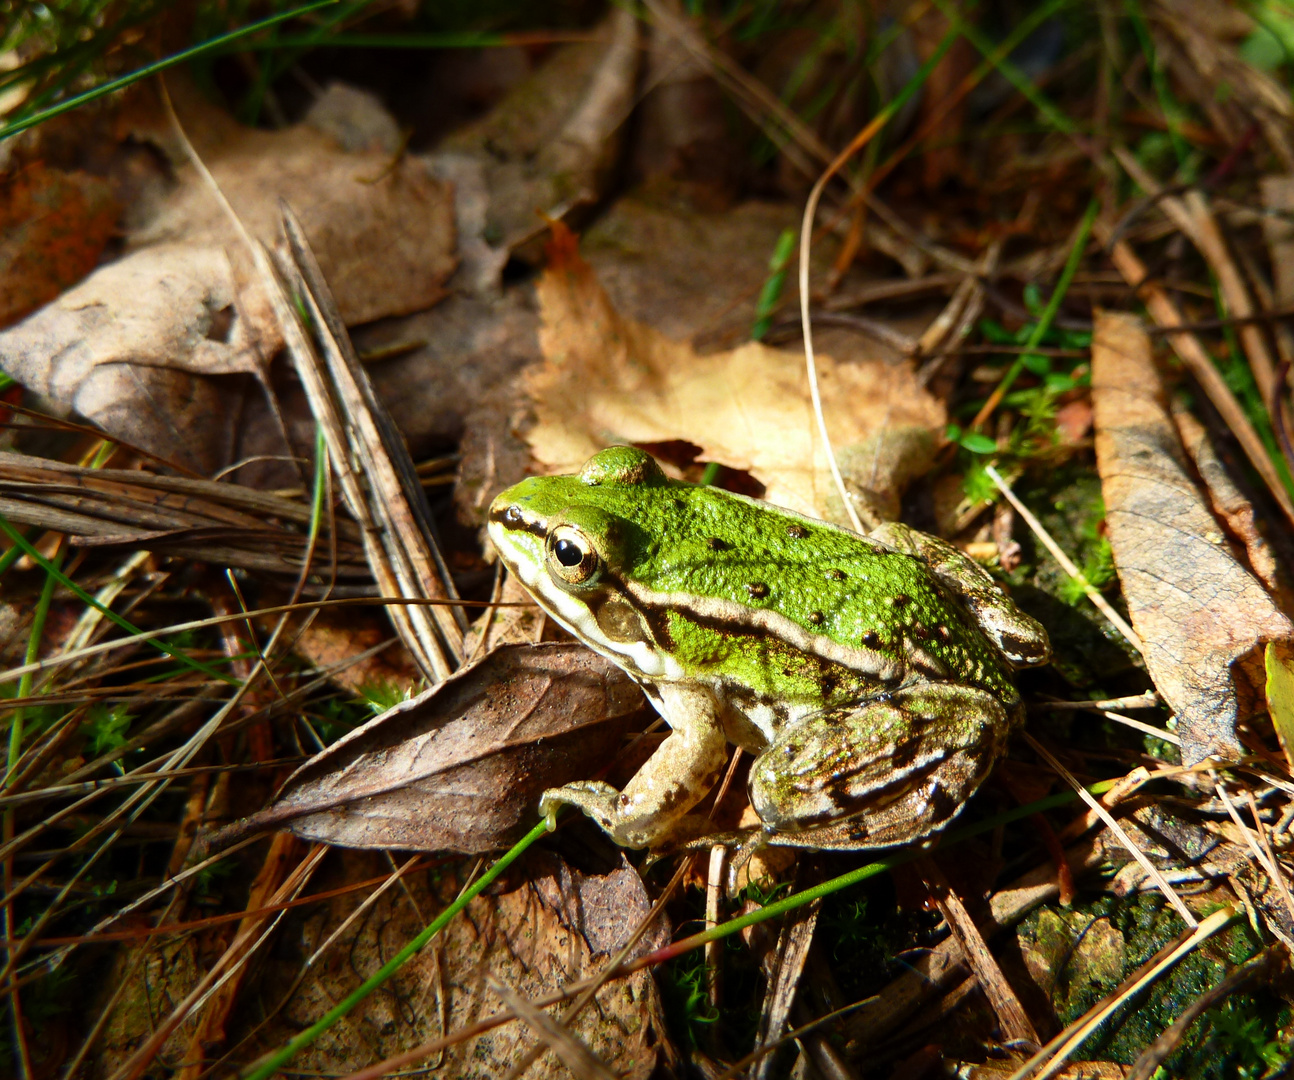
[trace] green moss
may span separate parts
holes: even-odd
[[[1050,906],[1033,913],[1017,930],[1017,938],[1030,975],[1052,1006],[1058,1026],[1067,1026],[1109,995],[1130,974],[1180,935],[1183,923],[1155,892],[1124,898],[1107,895],[1068,911]],[[1181,960],[1138,997],[1125,1005],[1077,1051],[1077,1058],[1110,1060],[1128,1065],[1201,994],[1221,980],[1233,966],[1252,957],[1260,947],[1246,923],[1236,923]],[[1164,1066],[1166,1075],[1204,1080],[1257,1077],[1288,1052],[1281,1038],[1282,1027],[1290,1022],[1290,1008],[1266,987],[1252,984],[1197,1020]]]

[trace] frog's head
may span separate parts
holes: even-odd
[[[591,457],[578,474],[528,478],[501,493],[491,504],[487,531],[503,562],[550,615],[588,645],[636,673],[647,677],[663,674],[661,653],[631,588],[636,568],[653,548],[652,495],[673,486],[650,455],[633,447],[615,446]]]

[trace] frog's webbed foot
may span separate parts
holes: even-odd
[[[779,846],[872,849],[910,843],[932,836],[958,815],[1003,751],[1010,724],[1004,705],[997,697],[979,689],[944,683],[924,683],[864,702],[814,713],[786,729],[753,764],[749,784],[752,804],[769,832],[766,842]]]

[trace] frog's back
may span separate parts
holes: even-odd
[[[626,549],[626,577],[653,594],[646,605],[704,622],[732,641],[754,634],[800,638],[799,645],[885,684],[917,671],[927,677],[951,679],[1014,697],[1009,670],[969,613],[919,558],[855,533],[774,506],[717,489],[672,483],[636,491],[603,492],[613,503],[605,508],[641,526],[633,532],[640,540]]]

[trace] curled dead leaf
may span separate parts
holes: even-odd
[[[1244,548],[1233,544],[1198,488],[1177,433],[1145,331],[1134,316],[1105,313],[1098,317],[1093,345],[1092,383],[1097,453],[1111,546],[1133,627],[1144,643],[1146,665],[1162,697],[1176,712],[1184,764],[1194,764],[1211,756],[1233,759],[1242,753],[1235,726],[1262,706],[1264,644],[1294,637],[1294,627],[1260,582],[1240,560]]]
[[[542,790],[594,775],[611,757],[633,720],[646,708],[641,692],[622,670],[579,644],[503,646],[425,693],[396,706],[339,740],[294,772],[270,807],[221,832],[218,843],[257,829],[285,826],[305,839],[358,848],[484,852],[508,845],[533,823]]]
[[[730,351],[706,355],[618,312],[577,250],[570,233],[555,227],[550,264],[537,287],[543,321],[539,340],[546,362],[527,371],[524,385],[536,421],[525,437],[542,472],[574,472],[595,452],[614,443],[656,444],[683,441],[700,447],[699,458],[748,472],[764,486],[768,501],[829,520],[845,520],[815,427],[802,354],[750,342]],[[858,487],[885,490],[913,472],[911,443],[923,444],[928,461],[944,419],[943,407],[917,383],[912,365],[875,359],[846,364],[818,356],[819,381],[838,458]]]
[[[248,434],[248,405],[262,394],[250,381],[214,378],[242,374],[268,381],[268,364],[283,342],[266,296],[252,268],[251,254],[207,180],[188,164],[177,169],[177,182],[156,206],[131,211],[147,219],[127,237],[127,253],[0,335],[0,369],[62,408],[73,410],[118,438],[206,475],[245,455],[285,452],[278,431]],[[373,150],[351,153],[308,122],[275,133],[244,128],[176,82],[181,119],[197,152],[251,236],[269,245],[277,242],[280,199],[294,206],[334,291],[345,321],[360,322],[420,310],[445,296],[444,283],[456,266],[452,187],[434,176],[426,162]],[[155,137],[182,161],[173,131],[163,124]]]

